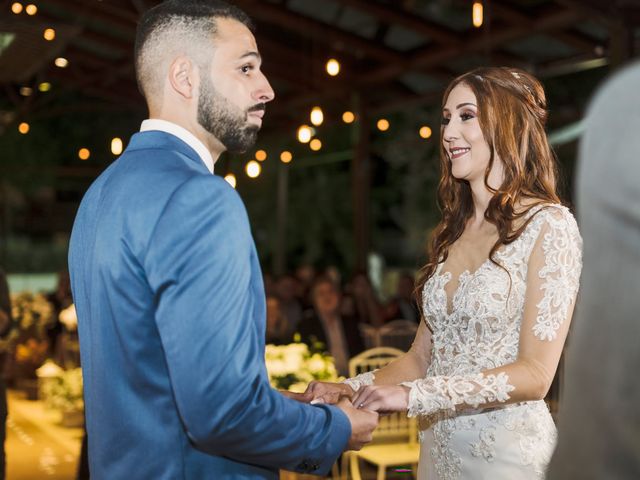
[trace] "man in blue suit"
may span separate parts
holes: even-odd
[[[70,248],[70,270],[79,323],[91,475],[94,479],[238,479],[277,478],[278,468],[323,475],[345,448],[357,448],[370,439],[378,414],[355,409],[348,401],[333,406],[313,406],[290,399],[270,387],[264,363],[265,305],[262,277],[245,209],[235,190],[212,172],[216,158],[225,150],[241,152],[253,146],[267,104],[275,95],[260,69],[261,61],[247,16],[236,8],[217,0],[169,0],[146,12],[139,25],[136,43],[136,74],[151,113],[122,156],[95,181],[83,199],[74,225]]]

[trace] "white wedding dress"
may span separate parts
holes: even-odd
[[[425,377],[402,384],[410,387],[408,416],[420,416],[421,450],[418,478],[422,480],[487,479],[497,480],[542,479],[556,442],[556,429],[545,402],[541,399],[556,369],[568,329],[579,284],[582,244],[575,220],[567,208],[557,205],[534,206],[527,215],[533,217],[519,238],[497,251],[496,258],[506,271],[488,260],[474,272],[463,271],[453,285],[451,272],[445,272],[441,263],[422,291],[424,310],[428,327],[421,325],[411,350],[422,356],[428,364]],[[367,373],[346,381],[355,389],[373,382],[376,373]]]

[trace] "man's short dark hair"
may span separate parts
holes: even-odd
[[[167,0],[145,12],[142,16],[137,27],[134,51],[136,77],[140,91],[149,101],[149,96],[157,86],[158,79],[157,74],[154,70],[158,62],[157,56],[165,49],[175,46],[176,40],[181,39],[187,44],[196,46],[215,37],[216,29],[216,20],[220,18],[234,19],[253,31],[253,23],[247,14],[239,8],[222,0]]]

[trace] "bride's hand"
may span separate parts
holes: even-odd
[[[306,401],[313,404],[317,404],[321,403],[328,404],[335,404],[344,396],[351,398],[355,393],[351,387],[343,383],[334,383],[328,382],[312,381],[307,388],[303,395]]]
[[[371,385],[360,388],[356,394],[352,398],[352,402],[355,407],[361,409],[366,409],[382,413],[388,413],[408,410],[409,394],[410,388],[399,385]]]

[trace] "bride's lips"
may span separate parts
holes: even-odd
[[[457,159],[458,158],[464,155],[470,151],[470,148],[462,147],[454,147],[456,148],[451,148],[449,152],[451,160]]]

